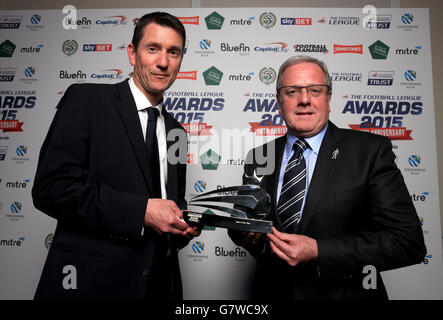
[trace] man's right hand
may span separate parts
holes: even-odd
[[[250,252],[254,256],[258,255],[262,250],[263,246],[267,239],[265,233],[257,233],[244,231],[240,231],[229,229],[228,234],[232,240],[235,244],[244,248]]]
[[[148,201],[146,209],[144,222],[146,226],[151,228],[160,234],[165,233],[169,233],[186,236],[186,237],[190,238],[200,235],[200,229],[190,227],[182,218],[182,211],[178,207],[175,202],[171,200],[150,198]]]

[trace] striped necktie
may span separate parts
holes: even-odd
[[[300,139],[295,141],[293,145],[294,153],[290,160],[286,166],[283,181],[282,187],[277,208],[277,212],[281,219],[284,231],[288,233],[295,233],[297,225],[300,219],[300,214],[301,208],[305,194],[306,182],[306,165],[303,153],[306,148],[309,147],[307,141]]]

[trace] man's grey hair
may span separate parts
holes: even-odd
[[[332,81],[326,65],[324,62],[310,56],[304,55],[298,55],[290,58],[285,61],[280,67],[279,72],[277,78],[277,83],[276,87],[277,91],[277,94],[279,94],[279,89],[282,85],[281,82],[281,78],[283,73],[288,67],[301,63],[313,63],[319,66],[325,75],[326,84],[329,86],[329,95],[332,91]]]

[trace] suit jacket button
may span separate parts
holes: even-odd
[[[143,278],[144,277],[147,277],[148,276],[150,272],[149,268],[145,268],[142,273]]]

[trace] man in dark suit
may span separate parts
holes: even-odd
[[[329,119],[332,84],[326,65],[319,60],[306,56],[295,56],[282,63],[277,80],[277,101],[288,130],[286,135],[249,152],[245,167],[245,175],[263,175],[260,185],[270,194],[273,209],[268,218],[273,221],[274,226],[272,234],[238,232],[230,230],[229,234],[235,243],[248,249],[257,259],[257,267],[253,291],[254,297],[282,301],[305,299],[387,299],[387,294],[380,275],[381,271],[398,268],[421,262],[427,253],[419,220],[402,176],[394,162],[395,156],[388,138],[367,133],[337,128]]]
[[[186,208],[185,194],[187,141],[185,132],[178,122],[168,114],[162,104],[163,92],[172,85],[181,66],[185,41],[185,29],[178,19],[166,13],[156,12],[141,17],[135,28],[132,42],[128,47],[129,61],[134,68],[132,79],[115,84],[76,84],[69,87],[61,101],[41,150],[32,196],[37,209],[58,220],[53,240],[34,299],[153,299],[166,300],[183,298],[177,251],[201,232],[198,228],[187,225],[182,219],[182,210]]]

